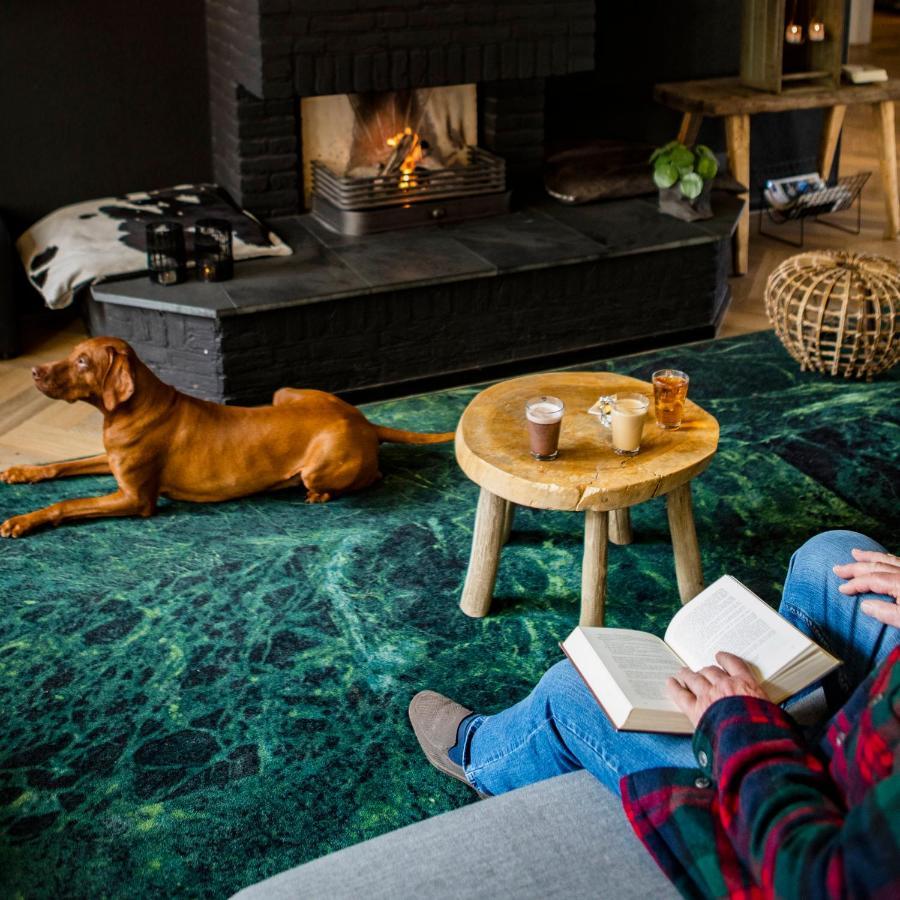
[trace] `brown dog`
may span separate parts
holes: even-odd
[[[0,474],[0,480],[10,483],[35,482],[64,476],[113,474],[120,489],[106,496],[66,500],[28,514],[12,517],[0,526],[0,537],[19,537],[47,524],[57,525],[70,519],[153,514],[159,495],[195,502],[216,502],[270,490],[304,485],[308,502],[325,502],[335,495],[365,488],[378,479],[378,444],[384,441],[418,444],[452,441],[454,433],[422,434],[372,425],[357,408],[326,392],[284,388],[275,393],[272,406],[250,408],[232,407],[193,398],[160,381],[137,357],[130,345],[116,338],[100,337],[81,342],[66,359],[32,369],[35,386],[49,397],[69,401],[86,400],[104,413],[103,439],[105,455],[40,466],[13,467]]]

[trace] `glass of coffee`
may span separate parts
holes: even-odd
[[[545,461],[556,459],[558,455],[558,447],[561,422],[564,411],[564,403],[558,398],[550,396],[542,396],[529,399],[526,403],[526,418],[531,454],[535,459]]]
[[[671,369],[663,369],[653,373],[652,378],[654,393],[654,401],[657,423],[662,429],[673,430],[679,428],[682,423],[689,380],[688,375],[682,371]]]
[[[639,393],[620,393],[612,396],[601,397],[592,409],[597,409],[601,424],[610,429],[612,447],[618,455],[633,456],[639,452],[644,424],[649,406],[649,398]]]

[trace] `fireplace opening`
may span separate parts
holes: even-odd
[[[340,233],[359,234],[495,214],[509,209],[504,160],[477,146],[477,86],[470,84],[425,89],[309,97],[301,100],[304,195],[307,206],[324,225]]]

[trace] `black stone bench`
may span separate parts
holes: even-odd
[[[405,393],[439,383],[461,383],[513,371],[607,356],[628,349],[668,345],[712,336],[729,300],[730,239],[743,202],[724,193],[714,197],[715,219],[689,224],[658,214],[654,197],[578,207],[543,205],[496,217],[457,224],[351,238],[330,233],[308,215],[272,221],[271,226],[294,250],[294,256],[240,262],[231,281],[215,284],[194,282],[164,288],[143,277],[95,285],[88,303],[91,332],[124,337],[161,378],[190,394],[220,401],[248,404],[268,402],[276,388],[287,385],[324,389],[357,399]]]

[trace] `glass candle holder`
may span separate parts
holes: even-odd
[[[202,219],[197,221],[195,227],[194,248],[197,276],[201,281],[214,282],[229,280],[233,275],[232,226],[227,220],[217,219]]]
[[[791,21],[786,27],[785,34],[785,41],[790,44],[802,44],[804,41],[803,27]]]
[[[150,280],[158,284],[169,285],[180,283],[186,279],[186,255],[183,228],[179,222],[162,220],[148,223],[146,229],[147,265]]]
[[[808,29],[808,39],[812,42],[820,42],[825,40],[826,33],[824,21],[814,18],[809,22]]]

